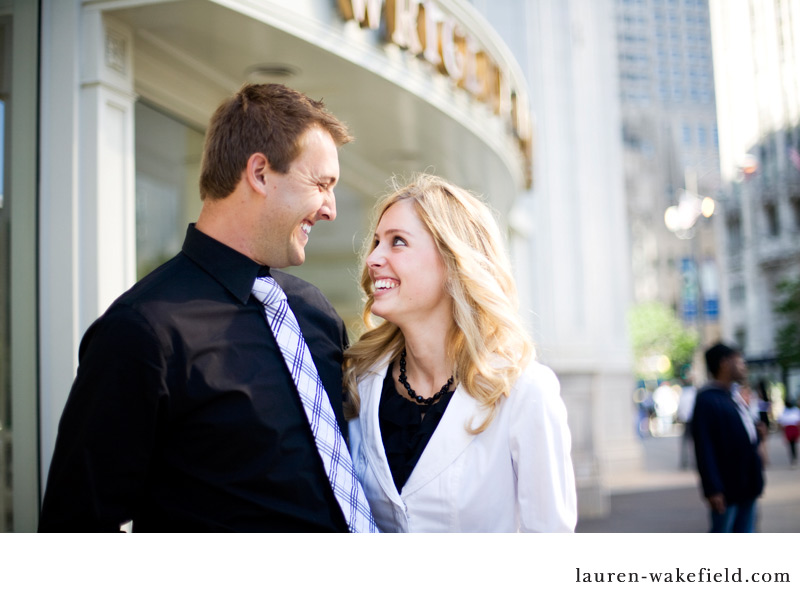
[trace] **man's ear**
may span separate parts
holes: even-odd
[[[249,186],[255,191],[260,194],[266,194],[269,177],[271,170],[267,159],[265,155],[261,153],[254,153],[248,159],[245,172],[245,178]]]

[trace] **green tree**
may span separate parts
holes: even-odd
[[[784,371],[790,368],[800,368],[800,278],[786,279],[777,284],[776,303],[774,308],[777,318],[778,329],[775,340],[775,346],[777,358]]]
[[[637,377],[644,379],[671,379],[679,375],[691,364],[694,352],[700,342],[696,331],[684,327],[671,308],[659,302],[651,302],[637,305],[630,310],[628,319],[630,336]]]

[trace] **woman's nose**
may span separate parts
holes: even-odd
[[[380,251],[380,247],[376,246],[370,253],[366,259],[366,263],[368,267],[373,268],[378,267],[384,263],[385,259]]]

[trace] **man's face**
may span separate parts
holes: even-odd
[[[726,361],[729,366],[730,375],[732,382],[742,384],[746,382],[747,376],[747,368],[743,356],[740,354],[735,354]]]
[[[334,220],[336,216],[335,199],[333,189],[339,178],[339,167],[337,147],[330,134],[314,125],[301,136],[301,152],[284,175],[270,170],[267,180],[265,207],[262,212],[262,234],[260,238],[258,252],[260,263],[277,268],[300,265],[305,261],[305,247],[308,242],[311,229],[320,220]]]

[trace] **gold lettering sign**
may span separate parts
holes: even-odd
[[[528,111],[529,107],[524,89],[510,88],[509,78],[497,61],[466,32],[458,21],[444,11],[432,0],[338,0],[339,9],[344,19],[357,21],[360,26],[375,30],[380,29],[382,15],[386,25],[386,41],[395,45],[428,62],[479,101],[487,104],[495,114],[509,122],[510,131],[517,140],[525,161],[527,186],[531,185],[532,126]]]
[[[366,26],[371,29],[378,29],[380,25],[380,19],[382,0],[338,0],[338,4],[343,17],[347,20],[354,20],[359,23],[362,27]]]

